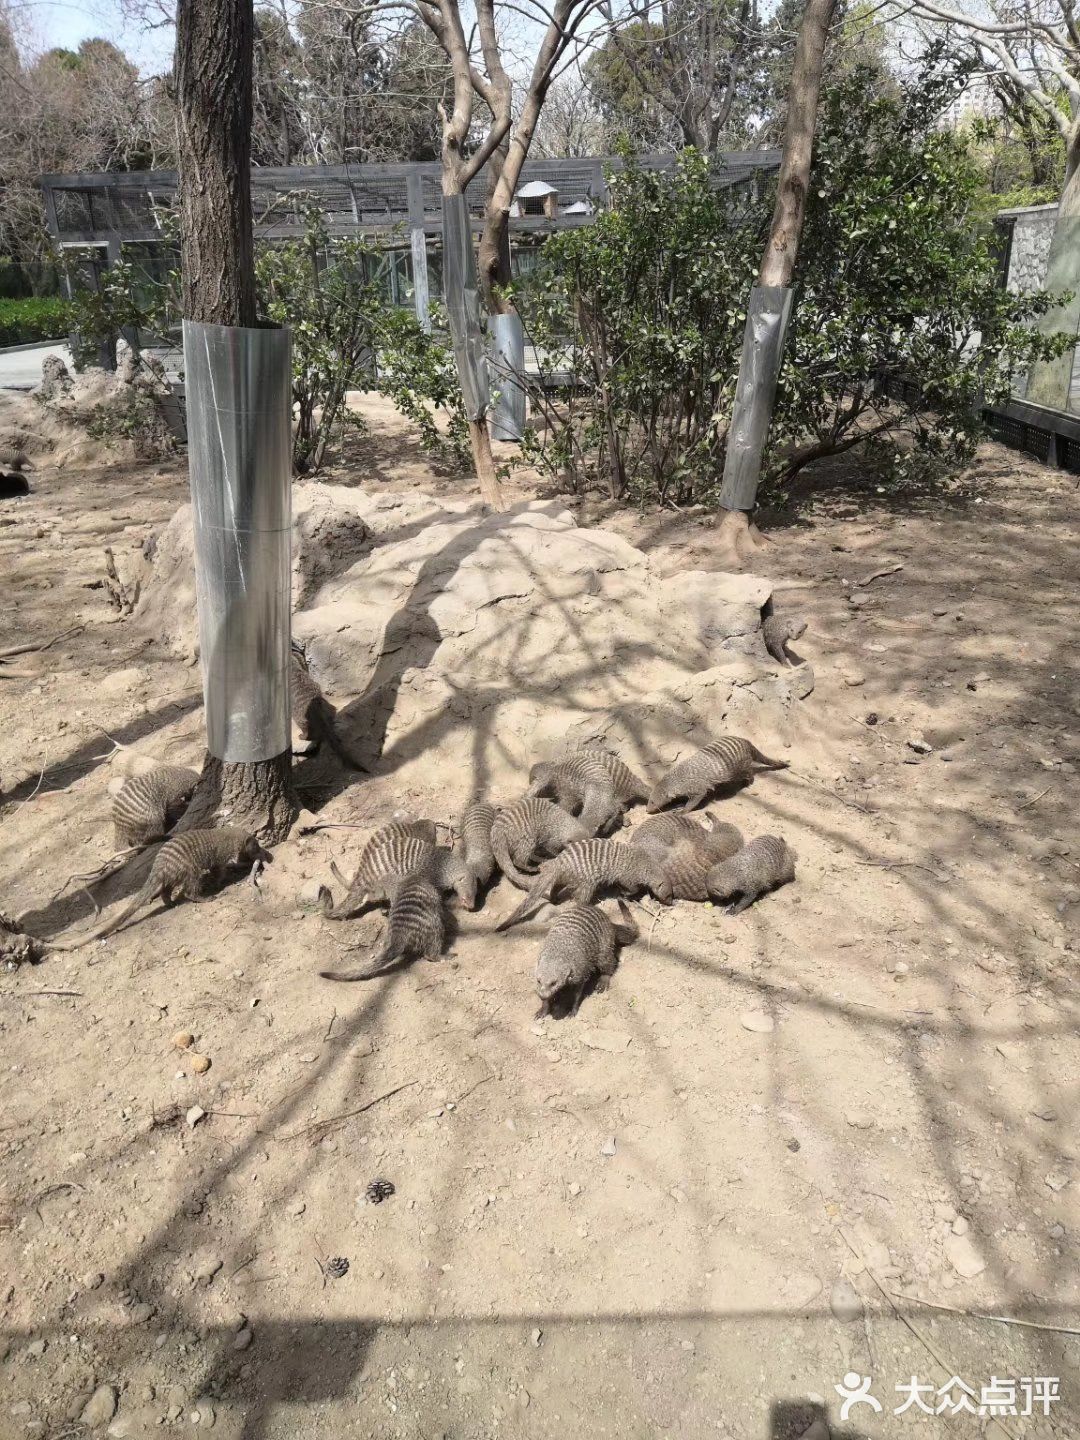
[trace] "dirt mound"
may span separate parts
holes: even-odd
[[[780,671],[768,657],[761,639],[761,609],[772,593],[768,580],[695,570],[661,577],[641,551],[606,530],[581,528],[558,503],[530,503],[498,516],[469,501],[442,501],[423,495],[376,496],[313,482],[296,488],[294,510],[294,630],[328,694],[359,697],[342,708],[341,723],[362,755],[389,757],[405,780],[423,785],[433,750],[438,750],[441,778],[459,798],[474,789],[516,781],[531,762],[589,739],[607,739],[630,762],[645,767],[666,762],[726,727],[781,746],[790,740],[792,704],[814,685],[810,667]],[[184,506],[162,534],[139,612],[179,655],[196,653],[190,509]]]
[[[129,461],[162,458],[174,452],[175,445],[152,395],[145,387],[134,385],[116,373],[91,368],[73,378],[55,357],[49,357],[62,373],[47,367],[41,387],[30,393],[0,390],[0,449],[54,465],[91,469]]]

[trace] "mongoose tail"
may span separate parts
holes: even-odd
[[[746,741],[747,746],[754,761],[768,769],[776,770],[789,768],[791,762],[784,760],[777,760],[767,757],[750,742]]]
[[[164,842],[156,853],[147,880],[119,915],[80,938],[72,941],[49,944],[52,949],[70,951],[113,934],[143,905],[160,896],[168,905],[178,898],[198,899],[203,882],[207,877],[244,864],[271,861],[272,857],[251,834],[235,826],[216,829],[186,831]]]

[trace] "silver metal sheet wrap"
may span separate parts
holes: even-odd
[[[196,579],[208,749],[225,762],[255,762],[282,754],[290,746],[289,683],[291,588],[291,338],[288,329],[239,328],[183,321],[183,331]]]
[[[466,202],[464,195],[443,195],[443,291],[454,353],[467,416],[471,420],[479,420],[486,412],[489,401],[488,365],[476,267]]]
[[[523,383],[525,356],[524,326],[518,313],[490,315],[488,323],[492,344],[490,370],[492,387],[497,392],[491,411],[490,420],[491,438],[502,441],[520,441],[523,437],[526,414],[526,396]]]
[[[792,290],[785,286],[754,286],[750,294],[738,383],[726,448],[723,483],[718,503],[727,510],[753,510],[760,474],[762,457],[772,413],[783,349],[792,303]]]

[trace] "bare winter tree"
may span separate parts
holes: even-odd
[[[487,165],[489,176],[484,222],[478,249],[479,284],[489,313],[507,313],[513,307],[503,288],[510,282],[508,233],[511,204],[547,98],[561,65],[576,53],[582,23],[604,0],[555,0],[550,10],[538,0],[500,7],[507,12],[526,13],[541,36],[519,104],[515,106],[513,86],[504,55],[496,0],[475,0],[478,53],[474,53],[471,35],[467,35],[459,0],[416,0],[416,10],[450,61],[453,80],[452,104],[442,107],[442,187],[445,195],[464,195],[467,186]],[[471,446],[482,491],[491,504],[501,506],[501,492],[495,473],[486,416],[470,421]],[[481,116],[480,134],[474,127]]]
[[[184,317],[202,323],[238,327],[253,327],[257,321],[250,172],[254,22],[252,0],[178,0],[176,23],[176,60],[177,144]],[[268,760],[249,763],[225,762],[207,753],[197,790],[180,825],[187,829],[211,823],[216,815],[227,812],[232,823],[247,827],[269,842],[285,838],[296,811],[290,780],[289,749]]]
[[[618,25],[609,0],[605,0],[604,13],[612,28],[603,50],[589,60],[589,74],[623,110],[650,110],[672,129],[678,146],[693,146],[706,153],[717,149],[734,113],[749,58],[762,39],[757,0],[632,0]]]
[[[603,120],[591,89],[577,73],[571,72],[555,82],[549,91],[533,141],[537,153],[546,158],[572,158],[598,155],[603,149]]]
[[[948,28],[946,33],[973,53],[992,79],[1002,79],[1013,94],[1020,93],[1059,131],[1065,146],[1065,172],[1044,285],[1048,291],[1072,293],[1072,300],[1043,318],[1042,327],[1047,334],[1063,330],[1075,335],[1080,327],[1080,15],[1073,0],[980,0],[968,10],[934,0],[914,0],[900,12]],[[1034,365],[1029,380],[1028,399],[1056,408],[1067,409],[1073,357],[1071,349],[1059,359]]]

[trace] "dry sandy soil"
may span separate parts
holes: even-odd
[[[226,1440],[351,1437],[715,1437],[735,1439],[1080,1435],[1079,1011],[1073,979],[1079,906],[1076,481],[989,446],[960,483],[932,496],[822,493],[762,556],[780,605],[803,612],[817,688],[801,702],[787,770],[713,807],[748,831],[779,830],[799,852],[799,879],[738,917],[691,903],[647,915],[608,992],[588,998],[576,1019],[535,1021],[531,969],[543,925],[491,933],[517,896],[504,881],[461,926],[449,957],[350,988],[317,979],[320,965],[358,962],[380,930],[378,916],[337,928],[297,906],[300,887],[355,851],[360,832],[326,830],[282,846],[261,893],[243,880],[201,905],[154,912],[106,943],[0,975],[0,1037],[6,1081],[0,1125],[0,1437],[144,1436],[212,1430]],[[0,505],[4,603],[0,649],[86,626],[0,680],[0,908],[44,934],[87,919],[86,897],[51,899],[72,870],[91,870],[110,850],[107,785],[122,759],[102,733],[180,762],[200,755],[199,671],[172,656],[138,615],[120,621],[99,587],[104,544],[130,558],[185,498],[181,467],[40,472],[30,499]],[[442,819],[451,782],[434,755],[420,782],[396,783],[392,759],[345,787],[328,757],[297,767],[319,819],[371,825],[401,803]],[[380,410],[372,435],[331,481],[460,498],[467,486],[434,473]],[[659,572],[714,568],[712,530],[698,516],[605,514],[591,514],[645,550]],[[972,1415],[991,1379],[1016,1381],[1016,1412],[1033,1377],[1060,1380],[1049,1415]],[[837,1384],[866,1376],[881,1413],[861,1403],[842,1421]],[[170,1040],[186,1029],[212,1065],[203,1075]],[[379,1206],[363,1200],[375,1177],[397,1187]],[[900,1415],[913,1376],[929,1388]]]

